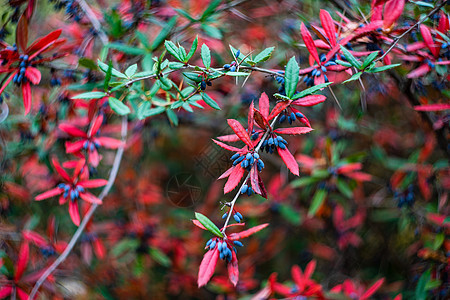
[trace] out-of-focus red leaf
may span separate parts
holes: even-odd
[[[39,247],[43,247],[47,245],[48,244],[47,242],[42,236],[35,232],[30,230],[24,230],[22,233],[25,239],[31,242],[32,242]]]
[[[94,140],[101,146],[110,149],[116,149],[124,145],[124,142],[120,141],[120,140],[108,137],[98,137]]]
[[[29,256],[29,245],[27,241],[23,241],[21,245],[19,252],[18,257],[16,268],[14,278],[15,281],[19,281],[27,267]]]
[[[437,46],[434,42],[430,31],[428,27],[426,25],[422,24],[420,26],[420,31],[424,41],[426,45],[432,54],[433,56],[438,57],[439,55],[439,50]]]
[[[407,74],[407,78],[415,78],[420,77],[426,74],[431,71],[430,65],[429,67],[428,64],[422,64],[422,65],[414,70]]]
[[[102,200],[98,198],[92,194],[87,192],[83,193],[80,193],[80,198],[90,203],[95,204],[102,204]]]
[[[0,297],[1,299],[5,298],[10,295],[12,291],[12,287],[10,286],[3,286],[5,287],[0,287]]]
[[[248,147],[253,148],[253,145],[250,138],[248,133],[247,133],[242,125],[236,120],[232,119],[228,119],[227,121],[229,125],[233,130],[239,138],[239,139],[245,143]]]
[[[28,38],[28,20],[24,13],[22,14],[18,22],[16,29],[16,43],[20,49],[21,49],[24,53],[27,48]]]
[[[387,29],[391,27],[397,20],[401,15],[403,11],[405,3],[405,0],[390,0],[386,2],[384,10],[385,10],[384,18],[383,23],[383,27]]]
[[[62,192],[63,190],[59,188],[54,188],[36,196],[35,199],[36,201],[40,201],[46,199],[62,194]]]
[[[270,224],[266,223],[251,228],[241,232],[237,233],[233,233],[229,235],[229,239],[233,241],[248,237],[265,228]]]
[[[58,29],[50,33],[45,36],[38,39],[33,42],[28,48],[26,52],[30,54],[34,52],[42,49],[54,42],[58,39],[62,32],[62,29]]]
[[[32,99],[31,90],[31,86],[29,82],[24,82],[26,83],[22,83],[23,105],[24,104],[25,111],[25,115],[26,115],[30,112],[31,108],[31,97]]]
[[[309,31],[304,24],[305,23],[302,23],[300,28],[302,37],[306,47],[311,55],[317,63],[318,65],[322,65],[321,64],[317,51],[317,50],[314,45],[314,43],[311,35]]]
[[[198,276],[198,287],[201,287],[207,284],[211,278],[214,272],[219,256],[219,251],[217,247],[216,248],[205,253],[205,254],[200,265]]]
[[[76,201],[69,201],[69,214],[74,224],[78,226],[80,225],[80,216],[78,206],[78,202]]]
[[[450,110],[450,104],[442,103],[438,103],[436,104],[428,104],[415,106],[414,109],[417,111],[437,111]]]
[[[369,288],[366,291],[360,298],[362,300],[369,299],[369,297],[373,295],[381,286],[383,284],[385,279],[383,278],[382,278],[376,282]]]
[[[231,191],[238,185],[244,174],[244,170],[240,165],[236,165],[238,166],[235,166],[228,179],[226,183],[224,188],[224,192],[225,194]]]

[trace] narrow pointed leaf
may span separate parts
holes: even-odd
[[[208,218],[202,214],[196,212],[195,215],[196,219],[209,231],[215,235],[219,237],[223,237],[223,235],[220,231],[218,227]]]

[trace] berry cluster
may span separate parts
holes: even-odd
[[[262,147],[261,148],[264,152],[264,150],[268,153],[273,154],[275,149],[275,148],[286,149],[287,141],[283,138],[280,136],[276,136],[275,134],[271,134],[271,136],[266,140],[262,143]]]
[[[282,114],[280,114],[279,122],[280,124],[287,120],[289,123],[290,124],[291,124],[296,121],[297,117],[299,120],[304,118],[304,116],[302,113],[298,112],[291,112],[290,115],[286,109]]]
[[[241,223],[243,219],[242,213],[241,215],[239,212],[233,210],[233,217],[234,219],[237,223]],[[223,214],[222,219],[224,219],[228,216],[228,212],[227,212]]]
[[[325,74],[327,71],[327,67],[330,66],[336,65],[336,61],[331,60],[320,66],[318,66],[318,67],[314,69],[304,77],[303,82],[308,86],[313,86],[314,84],[314,77],[319,77],[323,74],[325,82],[330,82]],[[322,54],[321,52],[320,59],[321,63],[326,61],[326,56],[323,52]],[[338,56],[334,57],[337,58],[337,57]]]
[[[206,243],[206,247],[205,248],[209,250],[213,250],[217,246],[219,253],[220,259],[224,260],[228,262],[231,262],[232,258],[232,251],[237,252],[236,246],[242,247],[244,245],[239,241],[233,241],[232,244],[228,241],[222,239],[216,238],[212,238]]]
[[[226,70],[228,70],[232,72],[235,72],[237,67],[235,66],[237,65],[236,61],[234,61],[229,64],[226,64],[222,67]],[[237,50],[237,52],[235,54],[236,60],[240,55],[240,50]]]
[[[398,206],[399,208],[405,206],[411,207],[414,204],[415,200],[414,190],[413,185],[410,184],[406,190],[402,192],[398,191],[394,191],[394,197],[398,202]]]
[[[19,73],[15,74],[13,78],[13,82],[18,85],[19,85],[27,80],[25,76],[26,69],[29,65],[29,56],[27,55],[20,55],[19,59],[20,59],[19,67],[20,69]]]
[[[232,161],[233,159],[233,166],[235,166],[240,163],[242,168],[247,169],[247,171],[250,171],[255,161],[257,162],[258,171],[260,171],[264,168],[264,164],[260,157],[258,153],[250,153],[250,152],[246,154],[235,153],[231,158]]]
[[[71,202],[72,201],[79,199],[80,195],[80,193],[84,193],[85,191],[84,187],[83,187],[79,185],[72,186],[68,184],[62,183],[60,183],[57,187],[63,190],[64,190],[63,197],[65,199],[70,195]]]

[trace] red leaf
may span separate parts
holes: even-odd
[[[262,93],[259,99],[259,110],[263,116],[267,119],[269,115],[270,106],[269,99],[266,93]]]
[[[267,199],[267,192],[265,188],[264,183],[262,180],[262,179],[258,173],[258,179],[259,185],[261,192],[261,196]]]
[[[208,230],[197,220],[195,219],[191,221],[195,224],[193,225],[195,225],[200,228],[204,230]]]
[[[316,267],[316,262],[315,260],[311,260],[307,265],[304,271],[304,277],[308,279],[311,278],[312,275]]]
[[[231,173],[235,167],[236,166],[234,166],[230,168],[223,173],[217,180],[218,180],[228,177]]]
[[[94,188],[101,187],[106,185],[108,181],[104,179],[91,179],[93,180],[82,181],[78,183],[80,185],[85,188]]]
[[[362,164],[360,163],[348,163],[348,164],[338,167],[336,171],[337,171],[338,174],[341,174],[356,171],[361,169],[362,168]]]
[[[321,9],[320,12],[320,17],[322,26],[329,41],[332,47],[336,46],[337,43],[336,38],[336,31],[334,23],[332,18],[328,11]]]
[[[39,83],[41,79],[41,74],[39,70],[33,67],[27,67],[25,73],[25,75],[29,81],[35,85],[39,84]]]
[[[98,115],[92,122],[88,132],[88,136],[91,137],[95,135],[97,135],[96,134],[100,128],[101,124],[102,126],[103,119],[103,115]]]
[[[302,292],[304,290],[306,282],[302,273],[301,269],[298,265],[294,265],[291,269],[291,275],[293,280],[297,286],[298,290],[298,291]]]
[[[23,100],[25,111],[25,115],[26,115],[30,112],[31,108],[31,97],[32,99],[31,92],[31,87],[29,82],[25,82],[27,83],[22,83],[22,88]]]
[[[265,228],[270,224],[266,223],[251,228],[241,232],[237,233],[233,233],[229,235],[229,239],[232,241],[238,240],[244,238],[245,238],[254,234]]]
[[[405,0],[390,0],[388,1],[387,1],[384,9],[385,13],[384,16],[383,27],[387,29],[391,27],[397,20],[401,15],[403,11],[405,3]]]
[[[10,295],[12,291],[12,287],[10,286],[3,286],[5,287],[0,287],[0,299],[6,298],[6,297]]]
[[[110,149],[116,149],[125,145],[125,143],[117,139],[112,138],[108,137],[97,137],[99,138],[95,138],[95,141],[101,146]]]
[[[98,198],[92,194],[87,192],[83,193],[80,193],[80,198],[90,203],[97,204],[102,204],[102,200]]]
[[[414,70],[407,74],[407,78],[415,78],[420,77],[426,74],[431,71],[430,65],[429,67],[428,64],[422,64],[422,65]]]
[[[240,140],[238,136],[236,134],[232,134],[230,135],[226,135],[217,137],[220,141],[227,142],[236,142]]]
[[[238,185],[242,178],[244,174],[244,170],[240,165],[236,165],[238,166],[235,166],[228,179],[226,183],[224,188],[224,192],[225,194],[231,191]]]
[[[280,134],[284,134],[295,135],[304,134],[309,132],[313,130],[312,128],[308,127],[291,127],[289,128],[278,128],[273,132]]]
[[[29,256],[29,246],[28,242],[23,242],[19,251],[18,259],[16,267],[14,279],[15,281],[19,281],[27,267]]]
[[[78,206],[78,202],[76,201],[69,201],[69,213],[72,220],[75,225],[79,226],[80,224],[80,218]]]
[[[286,100],[285,101],[281,101],[277,103],[271,112],[268,118],[269,121],[276,117],[277,116],[285,109],[289,106],[290,102],[291,101]]]
[[[417,111],[437,111],[450,110],[450,104],[440,103],[436,103],[438,104],[429,104],[416,106],[413,108]]]
[[[56,41],[62,33],[62,29],[58,29],[50,33],[45,36],[38,39],[34,41],[26,51],[29,54],[42,49],[48,46],[52,43]]]
[[[249,148],[253,148],[253,145],[250,138],[248,133],[245,130],[241,124],[236,120],[232,119],[228,119],[227,121],[229,125],[233,130],[242,142],[243,141]]]
[[[292,105],[305,106],[313,106],[323,102],[326,100],[326,96],[322,95],[310,95],[296,100],[291,103]]]
[[[77,127],[70,124],[64,123],[62,123],[58,125],[58,128],[68,134],[74,137],[80,137],[87,138],[87,134],[83,131],[78,128]]]
[[[260,190],[257,166],[256,162],[252,167],[251,171],[250,172],[250,177],[251,185],[256,194],[261,194],[261,190]]]
[[[265,129],[268,127],[270,127],[270,125],[267,119],[256,109],[254,109],[254,119],[260,128]]]
[[[439,55],[439,50],[437,46],[434,42],[430,31],[428,27],[427,26],[422,24],[421,26],[420,24],[420,31],[424,41],[426,45],[430,51],[433,55],[433,56],[438,57]]]
[[[362,172],[354,172],[350,173],[344,174],[348,177],[353,179],[357,181],[363,182],[364,181],[370,181],[372,180],[372,176],[369,174]]]
[[[67,142],[65,143],[66,153],[72,153],[80,151],[83,147],[85,142],[85,140],[81,140],[73,143],[69,142]]]
[[[20,49],[25,52],[26,48],[27,48],[28,38],[28,20],[25,15],[26,14],[22,14],[17,25],[16,32],[16,43]]]
[[[2,94],[4,90],[7,86],[12,80],[15,74],[16,75],[18,73],[17,71],[13,73],[11,73],[11,74],[4,83],[0,89],[0,94]]]
[[[213,139],[212,139],[214,143],[215,143],[221,147],[227,150],[235,152],[239,152],[243,151],[241,149],[236,147],[230,146],[219,141],[217,141]]]
[[[36,202],[37,201],[40,201],[46,199],[62,194],[62,192],[63,190],[59,188],[55,188],[40,194],[35,197]]]
[[[207,284],[211,278],[214,272],[219,256],[219,251],[217,247],[213,250],[211,250],[205,253],[205,254],[200,265],[198,276],[198,287],[201,287]]]
[[[25,239],[32,242],[38,246],[39,247],[43,247],[47,245],[48,244],[46,240],[42,236],[35,232],[30,230],[24,230],[22,233]]]
[[[317,51],[317,49],[315,48],[313,40],[309,31],[304,24],[305,23],[302,23],[300,28],[302,37],[307,48],[309,52],[314,59],[317,63],[319,65],[321,65],[319,57]]]
[[[362,300],[369,299],[369,297],[373,295],[381,286],[384,282],[384,280],[386,279],[382,278],[375,283],[368,289],[367,290],[360,298]]]
[[[299,174],[299,167],[297,162],[293,156],[289,151],[286,147],[286,149],[282,149],[278,147],[277,149],[280,156],[288,168],[293,174],[298,176]]]
[[[233,250],[232,253],[232,259],[228,264],[227,266],[228,270],[228,276],[233,285],[236,286],[239,279],[239,275],[238,262],[236,254]]]
[[[253,130],[254,118],[254,103],[253,100],[249,108],[248,117],[248,133],[251,134],[252,134]]]

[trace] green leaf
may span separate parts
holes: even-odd
[[[300,225],[301,221],[301,216],[299,212],[294,209],[290,206],[285,204],[281,204],[280,209],[280,213],[284,219],[285,219],[294,225]]]
[[[343,82],[344,83],[345,83],[357,80],[360,78],[363,73],[361,72],[359,72],[354,74],[351,76],[352,77],[348,79]]]
[[[290,100],[290,98],[284,95],[277,93],[276,92],[273,96],[277,98],[277,99],[284,100]]]
[[[186,65],[184,63],[178,62],[169,62],[169,68],[173,70],[177,70],[182,68]]]
[[[228,76],[238,77],[239,76],[247,76],[251,73],[245,72],[238,72],[234,71],[236,72],[229,71],[229,72],[224,73]]]
[[[169,109],[165,111],[167,112],[166,113],[169,119],[173,125],[177,126],[179,121],[178,122],[178,118],[176,114],[173,110]]]
[[[82,66],[92,70],[97,70],[98,68],[98,67],[93,60],[83,57],[81,58],[80,58],[78,62],[80,66]]]
[[[356,67],[359,71],[361,68],[361,64],[346,48],[341,45],[340,46],[341,50],[343,53],[348,62],[354,67]]]
[[[157,262],[163,266],[168,267],[171,265],[171,261],[169,257],[160,250],[156,248],[150,248],[149,251],[150,256]]]
[[[364,69],[372,63],[374,59],[378,56],[379,52],[380,51],[376,51],[372,53],[364,60],[362,67],[362,69]]]
[[[372,69],[367,71],[367,72],[374,73],[380,72],[394,68],[401,65],[402,64],[390,64],[392,65],[387,65],[379,67],[376,67]]]
[[[146,49],[150,50],[150,45],[148,39],[148,37],[146,35],[139,31],[136,31],[135,35]]]
[[[203,78],[203,77],[196,73],[190,72],[184,72],[183,75],[184,76],[189,79],[197,83],[201,82]]]
[[[175,11],[179,14],[183,16],[192,22],[198,21],[190,15],[187,11],[180,9],[175,9]]]
[[[313,177],[303,177],[292,181],[291,184],[292,187],[297,188],[307,186],[315,183],[320,180],[320,179]]]
[[[308,216],[314,216],[317,211],[323,203],[326,197],[327,193],[328,192],[324,189],[318,189],[314,195],[308,212]]]
[[[148,109],[142,113],[143,118],[147,118],[148,117],[157,115],[162,113],[166,110],[165,109],[164,107],[156,107],[154,108]]]
[[[426,284],[430,281],[431,273],[429,268],[427,271],[423,273],[419,279],[416,287],[415,294],[416,300],[426,300],[427,294]]]
[[[118,43],[111,43],[107,45],[108,48],[117,50],[126,54],[135,55],[142,55],[146,53],[147,52],[143,49],[138,48],[135,46],[129,46],[124,44]]]
[[[332,84],[334,82],[329,82],[325,83],[319,84],[309,88],[302,91],[301,91],[293,96],[292,99],[295,100],[312,94],[319,90],[320,90]]]
[[[222,39],[223,37],[223,35],[221,31],[217,28],[216,27],[204,24],[202,24],[201,27],[204,32],[209,36],[216,39]]]
[[[210,68],[211,62],[211,55],[210,50],[206,44],[203,44],[201,48],[201,56],[204,66],[208,69]]]
[[[125,253],[129,251],[133,251],[138,248],[140,242],[136,239],[127,239],[127,238],[122,240],[118,243],[112,248],[111,253],[113,257],[118,257]]]
[[[181,61],[183,61],[180,56],[178,52],[179,51],[178,47],[172,42],[167,40],[165,42],[165,47],[168,52],[178,60]]]
[[[442,282],[439,280],[434,279],[436,280],[431,280],[426,283],[425,288],[427,290],[432,290],[439,287],[440,286]]]
[[[175,16],[171,18],[161,30],[160,32],[153,42],[151,47],[152,51],[156,49],[166,38],[176,23],[177,16]]]
[[[184,47],[178,44],[179,50],[180,51],[178,51],[182,62],[186,61],[186,57],[187,57],[186,51]]]
[[[285,85],[286,95],[288,98],[292,98],[296,90],[299,79],[299,67],[295,57],[292,57],[289,61],[286,66],[285,77]]]
[[[105,78],[103,86],[105,93],[108,90],[110,81],[112,76],[112,62],[110,62],[109,65],[108,69],[105,75]]]
[[[196,219],[209,231],[215,235],[219,237],[223,237],[223,235],[220,231],[218,227],[208,218],[202,214],[196,212],[195,215]]]
[[[336,186],[341,193],[348,198],[352,199],[353,195],[353,191],[352,190],[349,186],[342,178],[338,178],[336,184]]]
[[[99,99],[105,97],[107,94],[103,92],[86,92],[72,97],[72,99]]]
[[[171,89],[172,85],[172,81],[169,79],[164,77],[160,77],[159,80],[161,84],[161,88],[166,91]]]
[[[252,59],[255,64],[266,61],[270,58],[272,53],[275,48],[276,47],[271,47],[267,48],[262,51]]]
[[[221,0],[212,0],[209,5],[205,10],[202,15],[201,14],[200,20],[204,20],[213,13],[220,4],[221,2]]]
[[[206,104],[213,108],[217,110],[219,110],[221,109],[217,103],[207,94],[205,93],[201,93],[202,98]]]
[[[442,233],[440,233],[436,235],[434,240],[433,247],[432,247],[435,251],[439,249],[442,245],[444,241],[445,237],[446,236]]]
[[[351,67],[352,65],[350,63],[340,60],[336,60],[336,63],[343,66],[347,67]]]
[[[137,64],[134,64],[130,66],[126,69],[125,74],[127,76],[130,78],[134,75],[136,74],[137,68]]]
[[[187,62],[191,57],[192,59],[192,57],[197,49],[198,45],[198,35],[197,35],[193,42],[193,43],[189,52],[186,57],[186,61],[184,62]]]
[[[113,68],[112,69],[112,75],[120,78],[127,79],[127,76],[119,71]],[[109,67],[110,66],[106,64],[99,60],[97,62],[100,69],[105,73],[108,71]]]
[[[121,115],[126,115],[130,113],[130,111],[129,107],[117,99],[113,97],[109,97],[108,101],[111,108],[114,111],[118,114]]]

